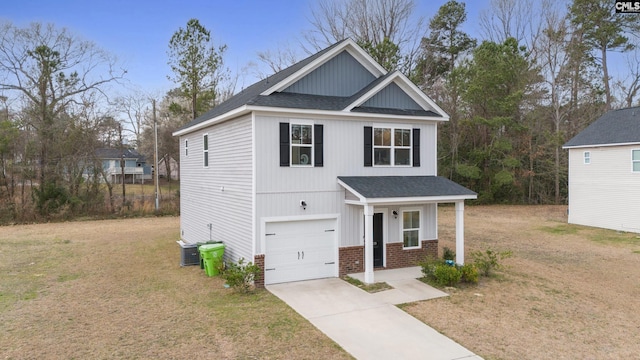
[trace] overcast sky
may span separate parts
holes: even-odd
[[[197,0],[182,1],[164,0],[6,0],[1,3],[0,20],[7,20],[22,28],[33,22],[52,23],[59,27],[66,27],[75,34],[93,42],[108,52],[115,54],[128,72],[127,76],[131,83],[146,92],[162,94],[174,86],[167,78],[171,71],[167,63],[167,51],[170,38],[180,27],[184,28],[189,19],[196,18],[211,32],[216,43],[229,46],[224,60],[233,73],[241,73],[251,61],[264,67],[257,59],[257,51],[274,50],[282,44],[288,44],[293,48],[299,48],[303,32],[309,29],[310,4],[315,4],[315,0],[235,0],[231,1]],[[477,34],[478,10],[488,8],[489,0],[473,0],[467,5],[468,19],[466,31]],[[430,19],[447,0],[417,0],[416,15]],[[256,81],[254,71],[240,76],[236,89],[247,86]],[[300,51],[300,60],[306,54]]]

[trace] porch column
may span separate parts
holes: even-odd
[[[455,203],[456,225],[456,263],[462,265],[464,264],[464,201],[459,201]]]
[[[365,235],[365,263],[364,282],[368,284],[374,283],[373,260],[373,225],[374,207],[371,205],[364,205],[365,227],[364,231]]]

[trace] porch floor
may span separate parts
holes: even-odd
[[[375,282],[385,282],[394,288],[387,290],[371,294],[380,301],[394,305],[448,296],[448,294],[440,290],[434,288],[417,279],[422,277],[421,268],[417,266],[404,268],[375,270],[374,275]],[[347,274],[353,278],[364,282],[364,273]]]

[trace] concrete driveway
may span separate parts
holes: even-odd
[[[395,279],[395,293],[387,296],[384,292],[373,294],[364,291],[337,278],[325,279],[270,285],[266,288],[290,306],[357,359],[427,359],[436,360],[481,359],[480,357],[396,307],[392,303],[416,301],[416,291],[420,291],[421,286],[406,279]],[[424,285],[423,290],[428,297],[447,295],[414,279],[412,280]],[[376,281],[384,281],[377,278],[380,272],[376,272]],[[404,292],[406,298],[410,301],[402,301]]]

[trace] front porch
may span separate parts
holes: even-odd
[[[422,235],[425,227],[424,223],[426,218],[419,210],[415,210],[410,207],[428,204],[436,204],[436,210],[438,203],[455,203],[456,215],[456,262],[464,265],[464,200],[477,198],[477,194],[445,178],[434,176],[362,176],[358,177],[338,177],[338,183],[346,190],[345,205],[363,206],[364,222],[364,272],[363,281],[370,284],[375,282],[374,275],[374,267],[379,266],[378,257],[373,254],[380,249],[379,243],[383,241],[387,254],[389,268],[394,268],[398,265],[413,266],[403,259],[411,257],[410,253],[429,245],[428,241],[432,241],[435,246],[435,254],[437,254],[437,230],[435,235],[435,239],[423,240]],[[374,221],[374,216],[380,213],[380,208],[406,209],[401,211],[391,210],[394,217],[400,216],[401,228],[399,241],[385,242],[376,229],[378,222]],[[400,252],[394,256],[388,256],[398,246]],[[437,210],[432,219],[437,229]],[[424,258],[424,251],[415,251],[417,257],[419,253]],[[393,261],[399,262],[404,264],[394,264]]]

